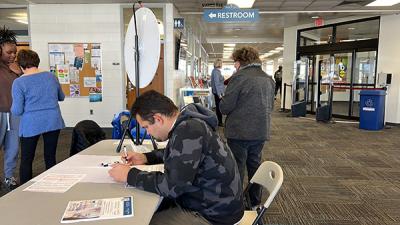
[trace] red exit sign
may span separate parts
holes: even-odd
[[[314,25],[318,27],[320,26],[323,26],[324,24],[324,19],[320,18],[317,18],[316,20],[315,18]]]

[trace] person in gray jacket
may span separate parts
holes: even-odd
[[[270,133],[271,113],[273,109],[275,84],[272,78],[262,71],[258,51],[251,47],[244,47],[234,51],[232,55],[237,71],[232,77],[226,89],[225,94],[220,103],[220,109],[222,113],[227,115],[225,123],[225,135],[229,147],[234,155],[239,168],[240,175],[243,183],[244,178],[245,168],[246,166],[248,178],[250,180],[258,168],[261,162],[262,151],[265,141],[270,139]],[[261,202],[261,187],[258,185],[253,185],[250,189],[249,197],[251,207],[258,206]]]
[[[242,192],[242,186],[238,169],[234,158],[228,146],[221,140],[216,131],[217,127],[217,118],[213,112],[197,104],[189,104],[180,112],[169,98],[154,91],[149,91],[140,96],[134,104],[131,111],[141,126],[146,129],[149,134],[162,141],[169,140],[166,149],[143,154],[130,152],[127,157],[128,164],[115,164],[109,173],[116,181],[125,182],[137,188],[164,196],[164,201],[173,201],[175,206],[154,214],[150,224],[174,225],[179,224],[234,224],[242,218],[244,211]],[[156,164],[164,162],[164,172],[150,172],[142,171],[129,167],[134,164]]]
[[[224,94],[224,88],[225,90],[224,83],[224,78],[221,73],[222,64],[222,60],[217,58],[214,62],[214,69],[212,70],[211,77],[211,82],[212,92],[214,96],[216,107],[216,113],[218,120],[218,124],[219,126],[223,126],[222,121],[222,114],[220,111],[219,107],[220,101],[222,97]]]

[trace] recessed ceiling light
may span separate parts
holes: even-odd
[[[375,0],[375,1],[367,5],[368,6],[392,6],[396,4],[400,3],[400,0]]]
[[[253,4],[254,4],[255,0],[228,0],[227,4],[232,4],[238,6],[240,8],[252,8]]]

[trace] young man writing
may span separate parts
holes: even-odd
[[[169,200],[174,202],[176,206],[157,213],[153,217],[150,224],[234,224],[242,218],[243,212],[242,186],[237,166],[231,151],[221,140],[216,131],[218,121],[214,113],[207,109],[195,104],[190,104],[180,112],[170,99],[154,91],[149,91],[140,96],[133,105],[132,112],[141,126],[146,129],[149,134],[161,141],[169,140],[165,149],[144,154],[131,152],[127,156],[127,165],[117,164],[108,172],[116,181],[125,182],[140,189],[158,194],[164,197],[164,201]],[[128,165],[153,164],[164,163],[165,172],[147,172],[132,168]]]

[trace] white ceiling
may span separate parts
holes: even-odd
[[[184,16],[187,23],[199,30],[204,34],[202,40],[204,46],[206,50],[210,55],[211,59],[215,57],[221,57],[223,47],[222,43],[231,42],[238,42],[245,43],[258,42],[251,45],[263,53],[282,45],[283,39],[283,28],[291,26],[309,23],[313,23],[312,16],[318,15],[326,20],[351,16],[372,16],[400,12],[400,4],[389,7],[364,7],[373,0],[256,0],[253,7],[260,10],[260,20],[255,23],[220,23],[216,24],[210,23],[205,23],[202,18],[203,7],[205,4],[221,6],[226,4],[227,0],[147,0],[143,3],[161,3],[159,2],[173,3],[183,17]],[[27,11],[24,9],[1,9],[7,7],[24,6],[28,4],[26,0],[0,0],[0,19],[0,23],[17,30],[23,29],[27,29],[27,25],[20,24],[8,18],[10,14],[20,11]],[[37,4],[46,4],[50,3],[59,4],[69,4],[80,3],[84,4],[107,3],[132,3],[132,0],[29,0],[30,3]]]

